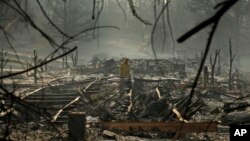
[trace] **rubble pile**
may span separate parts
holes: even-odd
[[[157,60],[157,64],[154,59],[140,59],[130,60],[131,78],[129,80],[132,84],[127,84],[119,75],[119,62],[113,59],[107,60],[102,60],[94,56],[89,66],[81,66],[61,71],[50,71],[55,79],[51,79],[47,86],[42,88],[27,92],[26,94],[22,93],[22,99],[31,105],[34,105],[35,109],[41,112],[42,114],[33,113],[33,110],[27,110],[19,104],[14,104],[15,113],[6,114],[15,117],[15,123],[22,121],[28,121],[29,124],[35,121],[36,124],[41,123],[36,130],[34,126],[34,134],[41,132],[44,121],[61,126],[65,126],[68,122],[68,114],[74,111],[79,111],[84,112],[88,115],[87,122],[86,138],[90,138],[94,140],[94,134],[100,136],[100,140],[104,138],[118,140],[139,140],[143,137],[156,138],[168,137],[164,132],[159,132],[157,126],[156,133],[150,132],[146,135],[145,132],[117,132],[105,129],[95,124],[112,121],[119,122],[153,123],[156,122],[167,123],[182,122],[187,124],[211,121],[221,124],[220,130],[225,128],[225,131],[217,133],[197,134],[187,133],[188,137],[182,136],[182,139],[213,139],[217,136],[221,136],[223,140],[228,132],[228,124],[245,124],[250,122],[249,113],[249,98],[248,83],[244,81],[239,77],[233,78],[232,87],[229,87],[227,75],[226,71],[221,71],[221,74],[216,74],[212,84],[210,75],[206,81],[205,72],[200,79],[192,97],[190,97],[190,93],[195,73],[198,67],[199,60],[163,59]],[[19,136],[19,127],[14,127],[16,133],[10,135],[13,137]],[[129,137],[129,135],[135,135],[139,137]],[[176,136],[171,134],[171,137]]]

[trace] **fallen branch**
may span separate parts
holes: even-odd
[[[39,88],[33,91],[28,93],[29,94],[25,94],[25,95],[20,98],[23,99],[28,96],[33,94],[41,90],[42,89],[44,88],[42,87],[43,88]]]
[[[162,98],[158,87],[156,87],[156,92],[159,100],[160,99]]]
[[[179,120],[180,121],[184,121],[182,122],[188,123],[188,121],[183,118],[181,114],[177,109],[177,108],[174,107],[172,110],[172,112],[176,114],[176,115]]]
[[[51,122],[55,122],[60,114],[62,113],[64,109],[65,109],[76,102],[82,97],[78,96],[77,97],[66,105],[61,108],[53,117],[51,121]]]
[[[93,82],[91,82],[88,86],[84,88],[83,92],[87,92],[87,89],[99,80],[98,79],[97,77]]]

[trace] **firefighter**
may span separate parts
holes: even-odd
[[[129,61],[129,59],[128,58],[124,58],[122,63],[120,65],[120,77],[123,78],[129,78],[130,76]]]
[[[125,92],[128,93],[132,86],[130,71],[129,62],[129,60],[126,56],[126,59],[125,57],[120,65],[119,72],[120,70],[120,94],[124,94]]]

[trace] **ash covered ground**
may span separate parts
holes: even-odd
[[[102,60],[95,56],[90,61],[89,65],[66,69],[44,71],[39,73],[37,77],[37,84],[32,84],[34,80],[33,74],[27,74],[23,75],[19,78],[4,80],[4,85],[11,90],[15,84],[15,95],[28,104],[32,108],[28,109],[17,102],[11,103],[11,97],[1,101],[5,103],[5,108],[11,110],[6,113],[2,112],[1,123],[1,136],[7,135],[10,140],[63,140],[67,139],[69,130],[68,125],[69,120],[68,115],[73,112],[86,112],[86,132],[85,137],[89,140],[161,140],[174,138],[176,134],[148,131],[136,131],[130,132],[113,130],[109,128],[102,127],[100,123],[109,121],[118,122],[147,122],[151,123],[156,122],[185,122],[189,123],[210,122],[217,122],[218,131],[214,132],[198,132],[184,133],[176,138],[180,140],[229,140],[229,123],[244,124],[250,123],[248,119],[242,120],[243,118],[248,116],[249,94],[249,82],[246,78],[247,74],[239,73],[233,81],[231,89],[229,88],[228,81],[228,67],[221,67],[221,73],[215,75],[213,85],[211,82],[211,75],[209,75],[209,80],[206,80],[204,71],[199,81],[192,98],[188,102],[195,73],[199,65],[200,57],[188,60],[176,59],[163,59],[159,60],[157,65],[153,59],[134,59],[129,60],[130,74],[129,84],[122,83],[119,67],[122,62],[121,60]]]

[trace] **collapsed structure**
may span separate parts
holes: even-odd
[[[211,83],[211,75],[209,75],[207,67],[205,67],[203,75],[200,79],[194,94],[190,102],[190,92],[195,72],[198,69],[199,57],[192,60],[170,59],[161,59],[157,60],[145,59],[137,59],[129,61],[132,86],[123,85],[121,89],[121,79],[119,73],[119,67],[120,61],[110,60],[102,60],[97,57],[93,57],[89,66],[81,66],[66,70],[67,74],[62,77],[65,72],[52,70],[46,74],[54,75],[54,79],[50,79],[49,83],[45,87],[37,84],[27,89],[25,85],[18,84],[15,86],[20,88],[18,95],[24,101],[33,106],[29,109],[17,103],[11,103],[11,98],[6,97],[2,102],[8,103],[5,108],[10,110],[1,112],[1,120],[7,120],[7,115],[11,114],[15,121],[22,119],[26,121],[45,122],[62,125],[69,122],[68,115],[73,112],[84,112],[87,120],[86,124],[88,131],[97,128],[104,130],[103,135],[110,138],[117,138],[117,134],[110,132],[111,131],[128,135],[137,135],[148,137],[152,137],[154,132],[158,134],[154,138],[173,137],[180,137],[181,133],[200,132],[227,132],[228,127],[222,125],[228,125],[234,123],[249,123],[248,112],[243,112],[249,105],[248,101],[242,101],[242,99],[247,99],[248,95],[246,84],[239,76],[231,78],[231,87],[229,87],[227,75],[227,68],[220,68],[221,73],[216,75]],[[34,110],[40,112],[35,114]],[[236,114],[241,116],[236,118]]]

